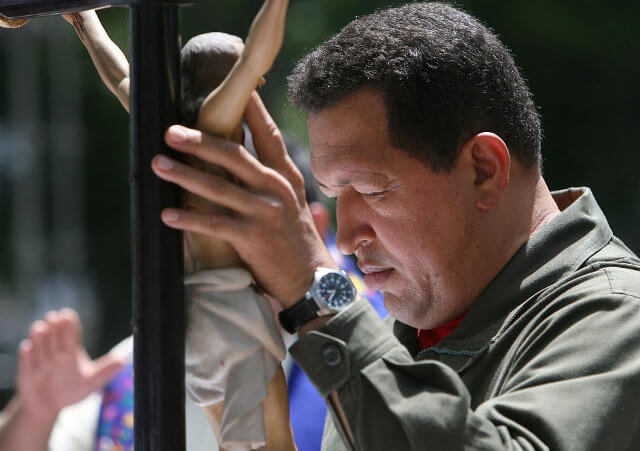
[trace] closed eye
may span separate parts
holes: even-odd
[[[384,190],[382,191],[373,192],[363,193],[359,193],[362,195],[368,198],[380,198],[384,196],[384,194],[388,192],[390,190]]]
[[[361,190],[360,193],[364,197],[372,199],[380,199],[385,197],[389,193],[395,190],[400,184],[396,182],[392,182],[386,186],[382,189],[377,191],[367,191]]]

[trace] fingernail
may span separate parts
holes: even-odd
[[[174,126],[169,129],[168,134],[168,136],[167,134],[169,140],[175,143],[181,143],[186,141],[187,139],[187,135],[183,127],[178,126]]]
[[[179,216],[177,212],[173,211],[168,211],[163,213],[163,220],[165,220],[167,222],[176,222],[179,218]]]
[[[172,161],[168,158],[164,156],[158,156],[156,161],[159,168],[160,169],[166,171],[173,169],[174,165]]]

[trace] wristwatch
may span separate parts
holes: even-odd
[[[313,283],[303,298],[290,307],[281,311],[278,316],[282,327],[288,332],[293,334],[303,325],[315,318],[341,312],[351,305],[356,300],[357,290],[345,271],[322,267],[315,270]]]

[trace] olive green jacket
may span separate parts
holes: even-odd
[[[416,330],[393,320],[384,325],[367,302],[358,302],[315,331],[304,335],[290,350],[323,397],[336,389],[359,450],[613,450],[640,449],[640,260],[614,235],[589,189],[573,189],[553,194],[563,211],[524,245],[476,300],[458,328],[438,345],[417,353]],[[351,449],[330,402],[322,449],[336,450]]]

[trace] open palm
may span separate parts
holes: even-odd
[[[104,386],[118,371],[122,366],[123,362],[115,356],[108,354],[94,361],[88,355],[82,342],[80,321],[74,310],[67,309],[48,313],[43,320],[36,321],[30,328],[29,338],[21,343],[19,351],[19,363],[17,381],[17,389],[24,406],[34,414],[46,418],[55,417],[62,408],[80,401],[94,391]]]

